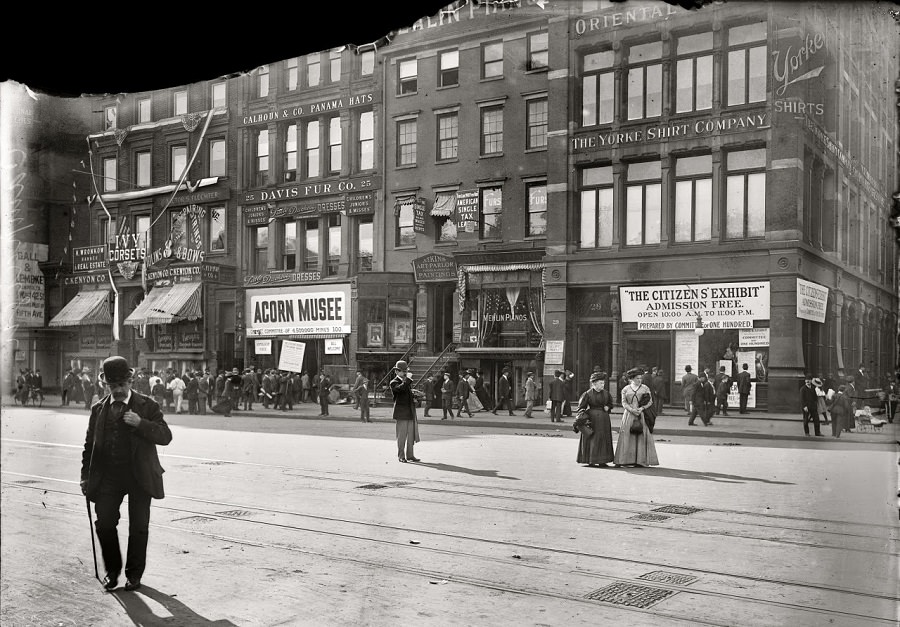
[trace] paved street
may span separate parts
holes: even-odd
[[[148,567],[141,591],[104,593],[94,578],[87,513],[77,484],[87,413],[83,408],[2,408],[2,570],[2,625],[792,625],[895,625],[900,613],[898,594],[897,424],[878,433],[806,438],[796,417],[758,414],[715,419],[712,427],[687,427],[682,411],[661,416],[656,436],[661,466],[650,469],[591,469],[575,464],[577,437],[567,422],[554,426],[540,413],[532,420],[480,414],[460,422],[422,421],[417,464],[398,464],[388,408],[373,409],[374,424],[361,424],[349,406],[332,407],[332,418],[318,419],[316,406],[306,405],[289,416],[263,411],[223,416],[166,415],[175,438],[160,450],[168,497],[153,503]]]

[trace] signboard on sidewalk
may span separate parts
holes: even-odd
[[[282,343],[281,352],[279,360],[279,370],[294,372],[302,372],[303,363],[306,346],[304,342],[298,342],[285,339]]]

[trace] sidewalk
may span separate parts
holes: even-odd
[[[822,424],[821,431],[825,437],[806,436],[803,431],[800,413],[792,414],[758,411],[743,415],[731,411],[728,416],[714,416],[710,426],[704,426],[698,418],[693,426],[687,426],[688,419],[682,407],[664,407],[664,413],[657,418],[653,436],[679,435],[722,438],[735,437],[786,440],[836,441],[831,435],[831,426]],[[509,428],[519,430],[572,432],[572,417],[564,417],[562,423],[551,423],[547,411],[535,409],[533,418],[525,418],[523,409],[518,408],[513,416],[503,413],[494,415],[487,411],[476,412],[472,416],[443,421],[440,410],[430,410],[430,417],[424,417],[421,406],[416,410],[420,424],[471,427]],[[329,405],[329,418],[319,417],[320,408],[317,403],[301,403],[285,411],[264,408],[261,403],[254,403],[253,409],[248,411],[234,411],[233,416],[250,417],[353,421],[359,420],[359,412],[348,402]],[[876,431],[843,433],[839,441],[862,443],[887,443],[900,442],[900,418]],[[376,422],[392,422],[392,405],[382,402],[375,406],[370,406],[370,418]],[[43,409],[59,408],[61,400],[59,395],[46,395]],[[618,431],[622,410],[617,406],[611,416],[613,430]],[[5,396],[2,407],[12,407],[11,398]],[[83,406],[73,404],[67,409],[84,411]],[[175,413],[162,408],[167,417]]]

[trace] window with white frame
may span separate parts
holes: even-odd
[[[342,133],[341,120],[340,116],[336,116],[329,119],[328,124],[328,144],[329,148],[328,157],[328,172],[334,174],[340,173],[342,161]]]
[[[628,51],[627,81],[628,85],[627,114],[629,120],[653,117],[661,115],[662,93],[662,41],[655,41],[631,46]]]
[[[112,105],[104,108],[104,130],[109,130],[117,128],[116,126],[117,118],[117,105]]]
[[[498,186],[482,187],[479,191],[480,209],[479,234],[482,239],[498,239],[501,237],[502,215],[503,202],[502,201],[502,189],[499,185]]]
[[[438,56],[439,62],[438,87],[445,87],[458,85],[459,81],[459,51],[456,49],[439,52]]]
[[[627,164],[625,241],[628,246],[660,243],[661,237],[661,163],[656,161]]]
[[[356,247],[356,266],[357,272],[368,272],[373,270],[374,248],[374,239],[373,220],[372,216],[360,216],[357,220]]]
[[[315,271],[319,269],[320,248],[319,233],[319,219],[302,220],[303,230],[304,246],[302,254],[303,271]]]
[[[493,105],[481,108],[481,155],[499,154],[503,152],[503,105]]]
[[[675,111],[679,113],[712,109],[713,71],[713,33],[709,31],[677,37],[676,50]]]
[[[299,59],[296,57],[285,60],[286,77],[285,75],[286,89],[289,91],[293,91],[297,89],[299,80],[299,71],[298,67],[299,63]]]
[[[175,145],[170,147],[170,181],[176,182],[179,181],[187,165],[187,147],[183,145]]]
[[[527,225],[527,236],[534,237],[545,236],[547,229],[547,185],[545,181],[540,182],[532,182],[526,184],[526,194],[528,206]]]
[[[482,45],[482,78],[495,78],[503,76],[503,41],[486,43]]]
[[[269,134],[268,129],[264,128],[257,131],[254,170],[255,186],[261,186],[269,184]]]
[[[334,276],[338,274],[340,258],[342,249],[341,232],[341,213],[332,213],[325,217],[327,224],[327,241],[325,249],[328,253],[325,271],[325,276]]]
[[[407,59],[399,61],[398,66],[398,95],[411,94],[417,91],[417,59]]]
[[[727,105],[732,106],[765,101],[766,97],[768,55],[767,54],[767,25],[765,21],[732,27],[727,30],[728,49],[727,58]]]
[[[98,243],[113,243],[115,240],[117,232],[116,228],[117,222],[115,217],[109,218],[103,215],[98,218],[98,227],[97,239]]]
[[[151,107],[152,101],[150,97],[139,99],[137,103],[138,113],[138,123],[146,123],[152,121],[152,116]]]
[[[548,118],[548,99],[544,97],[527,100],[526,106],[526,149],[546,148],[547,144]]]
[[[712,159],[711,154],[677,158],[675,164],[675,193],[674,236],[675,242],[689,242],[710,241],[712,230]]]
[[[417,119],[411,119],[401,120],[397,122],[397,166],[410,165],[415,165],[417,161]]]
[[[438,137],[437,146],[438,150],[437,159],[440,160],[457,159],[458,155],[459,129],[459,116],[458,111],[437,114],[437,129]]]
[[[436,191],[432,212],[435,221],[436,237],[436,241],[457,241],[458,231],[453,209],[456,201],[456,190],[448,191]]]
[[[368,170],[374,168],[375,145],[374,134],[374,111],[365,111],[360,114],[359,119],[359,136],[358,146],[359,150],[358,157],[360,170]]]
[[[261,98],[268,96],[269,90],[269,65],[263,65],[258,68],[257,75],[257,96]]]
[[[252,272],[257,274],[265,272],[268,267],[268,260],[269,226],[257,226],[252,230],[251,234],[253,246],[253,263]]]
[[[137,237],[138,246],[146,249],[149,244],[151,221],[150,215],[134,215],[134,233]]]
[[[766,148],[725,153],[726,189],[725,235],[727,239],[741,239],[765,236],[765,184]]]
[[[320,54],[318,53],[308,54],[306,58],[306,63],[307,85],[311,87],[318,86],[320,82],[321,72]]]
[[[213,108],[226,107],[227,103],[226,94],[226,82],[220,81],[211,85],[211,107]]]
[[[373,50],[368,50],[360,53],[360,76],[371,76],[374,72],[375,58],[375,54]]]
[[[549,47],[548,32],[542,32],[532,33],[528,35],[528,69],[533,70],[546,69],[549,65]]]
[[[185,115],[188,111],[188,95],[187,90],[179,90],[174,92],[173,97],[173,115],[176,116]]]
[[[283,243],[281,251],[281,270],[292,270],[296,268],[297,252],[297,222],[293,220],[286,220],[282,222]]]
[[[283,176],[285,181],[295,181],[298,177],[298,162],[297,158],[298,150],[297,142],[298,130],[296,124],[290,124],[285,128]]]
[[[306,122],[304,132],[305,136],[304,157],[304,162],[305,174],[308,178],[321,176],[320,165],[320,129],[318,120],[311,120]]]
[[[103,179],[103,192],[112,192],[117,190],[117,161],[115,157],[106,157],[102,159]]]
[[[579,248],[607,248],[612,246],[613,238],[613,212],[614,204],[613,167],[608,166],[587,167],[581,170],[580,213],[580,233]]]
[[[333,51],[329,53],[330,78],[331,82],[335,83],[340,81],[341,75],[341,61],[342,55],[341,51]]]
[[[226,150],[226,143],[224,139],[220,138],[216,138],[209,141],[209,177],[223,177],[227,175]]]
[[[411,246],[415,245],[416,241],[414,226],[414,219],[416,204],[416,198],[413,196],[406,196],[397,199],[396,218],[396,223],[395,246]]]
[[[583,78],[582,83],[582,103],[581,122],[582,126],[591,126],[599,124],[607,124],[613,122],[615,109],[614,51],[608,50],[591,53],[584,56],[582,63]]]
[[[152,168],[151,151],[147,150],[143,150],[135,153],[135,182],[137,187],[150,187],[152,178]]]

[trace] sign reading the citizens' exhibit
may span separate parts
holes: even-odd
[[[768,281],[755,282],[640,286],[619,287],[622,322],[636,322],[639,330],[694,330],[699,315],[704,329],[730,329],[753,328],[753,320],[770,320],[770,285]]]
[[[796,297],[796,314],[797,318],[805,319],[820,323],[824,323],[827,308],[828,292],[829,291],[827,287],[797,278]]]
[[[292,289],[278,288],[264,288],[247,291],[247,337],[333,333],[350,334],[351,327],[350,284],[335,284],[306,289],[298,287]]]
[[[84,247],[77,247],[72,249],[73,259],[73,271],[77,273],[94,271],[99,270],[105,270],[108,266],[109,262],[108,253],[108,244]]]
[[[739,332],[739,345],[744,348],[769,347],[770,328],[760,328],[758,329],[741,329]]]
[[[302,372],[306,343],[288,340],[284,340],[282,343],[278,366],[279,370],[291,372]]]
[[[450,257],[437,254],[429,254],[412,260],[413,271],[416,283],[427,282],[434,282],[457,281],[457,265],[454,260]]]

